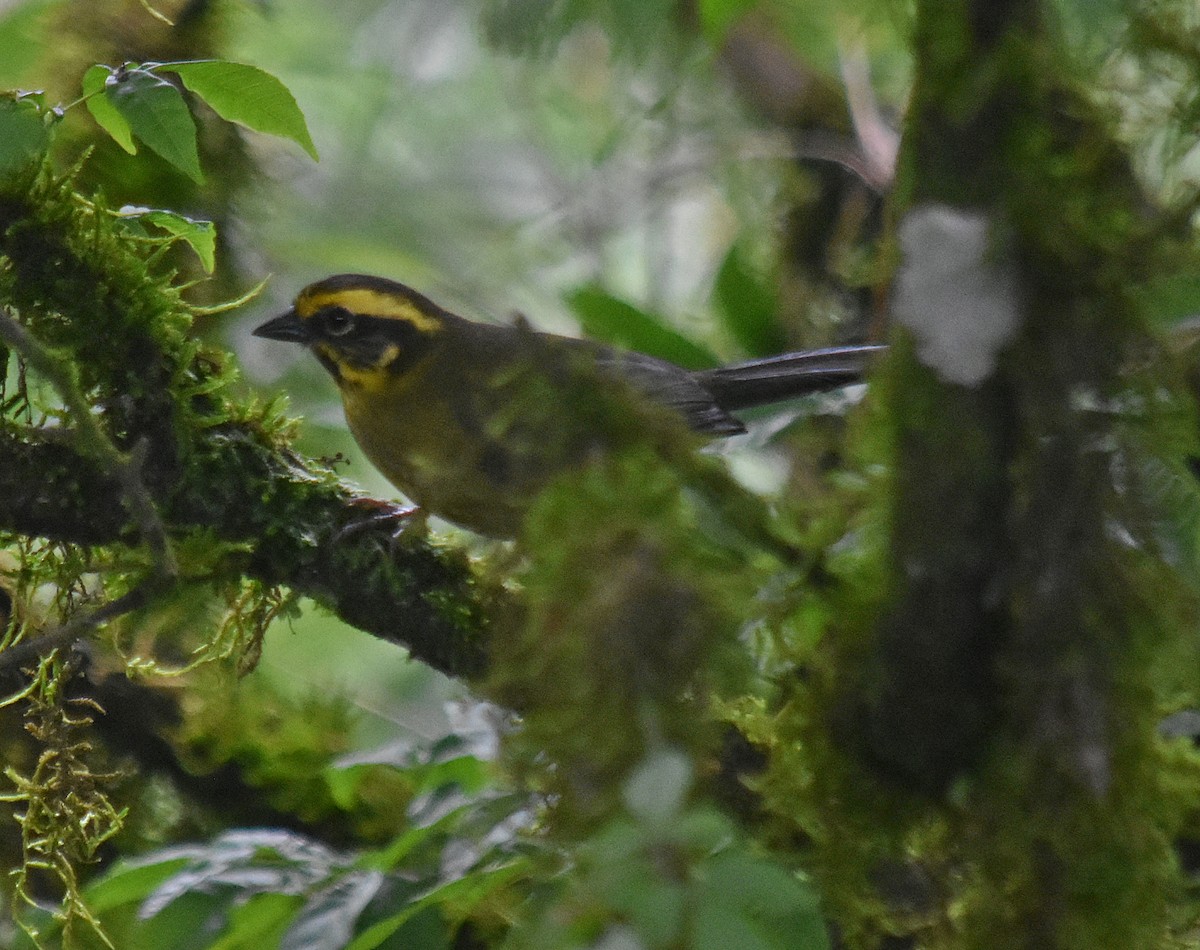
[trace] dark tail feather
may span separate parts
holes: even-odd
[[[888,348],[883,345],[855,345],[779,355],[694,373],[694,378],[711,393],[714,399],[723,409],[730,411],[762,405],[841,387],[861,381],[870,361]]]

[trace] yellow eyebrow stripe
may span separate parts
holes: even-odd
[[[301,296],[296,302],[296,309],[301,318],[307,318],[326,306],[340,306],[355,314],[405,321],[421,331],[433,332],[442,329],[441,321],[425,313],[407,299],[369,288],[352,288]]]

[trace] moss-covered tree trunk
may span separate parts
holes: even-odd
[[[916,913],[934,945],[984,947],[1153,947],[1165,945],[1173,870],[1171,835],[1180,818],[1168,789],[1179,778],[1163,766],[1151,686],[1153,648],[1168,636],[1179,591],[1165,584],[1140,493],[1152,460],[1143,440],[1165,396],[1137,382],[1138,353],[1153,352],[1134,292],[1153,273],[1156,227],[1107,120],[1077,86],[1045,5],[1031,0],[925,0],[918,4],[916,83],[906,124],[894,213],[900,262],[894,295],[894,352],[882,395],[893,438],[887,605],[861,653],[847,649],[836,689],[834,732],[850,739],[865,770],[888,793],[818,806],[844,835],[861,820],[892,840],[894,860],[922,854],[918,867],[946,889],[932,918]],[[879,889],[879,854],[858,870]],[[883,887],[894,908],[906,902]]]

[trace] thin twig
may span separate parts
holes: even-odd
[[[149,447],[148,439],[142,437],[128,455],[125,462],[116,472],[128,509],[138,524],[144,539],[151,552],[157,575],[162,578],[173,579],[178,576],[178,566],[169,537],[142,477],[142,472]]]
[[[140,473],[149,447],[145,440],[140,441],[131,453],[122,452],[111,440],[94,415],[80,388],[73,367],[30,333],[7,309],[0,310],[0,338],[52,385],[65,405],[72,423],[76,442],[82,453],[113,474],[121,486],[126,506],[153,556],[155,574],[162,578],[175,578],[178,573],[178,566],[164,525]]]
[[[50,382],[64,403],[71,421],[74,440],[81,453],[112,474],[121,488],[124,504],[151,553],[153,569],[151,577],[129,592],[90,611],[80,611],[55,630],[35,639],[16,644],[0,654],[0,670],[17,668],[53,650],[70,645],[83,633],[144,605],[153,594],[170,586],[178,575],[178,566],[169,537],[142,477],[142,470],[150,444],[142,438],[130,453],[123,452],[115,445],[95,417],[80,388],[73,366],[39,341],[5,308],[0,310],[0,340],[19,353],[28,365]]]
[[[65,623],[45,635],[16,644],[0,653],[0,672],[19,667],[46,655],[53,650],[69,646],[89,630],[94,629],[118,617],[139,609],[147,604],[154,595],[169,586],[169,579],[165,577],[153,577],[125,594],[90,611],[79,611]]]

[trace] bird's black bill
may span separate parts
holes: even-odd
[[[264,323],[253,330],[253,335],[259,337],[286,342],[307,343],[311,340],[311,335],[293,309]]]

